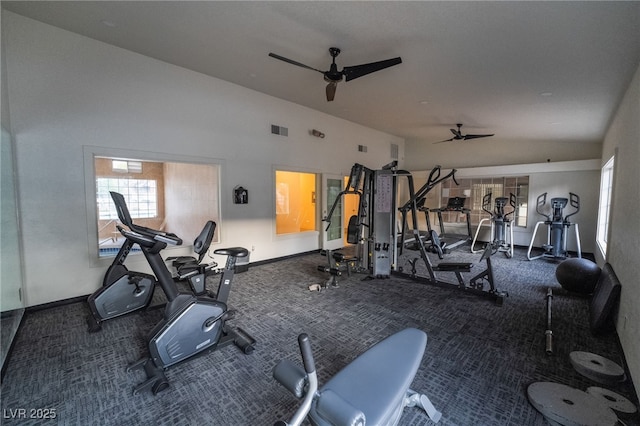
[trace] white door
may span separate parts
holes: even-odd
[[[335,250],[343,247],[343,229],[344,201],[340,194],[344,188],[343,177],[338,175],[331,175],[323,174],[322,179],[322,219],[326,218],[337,199],[337,203],[333,211],[329,222],[321,221],[322,248],[326,250]]]

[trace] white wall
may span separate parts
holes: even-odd
[[[276,238],[273,227],[274,205],[273,175],[275,166],[313,172],[348,173],[354,161],[376,167],[390,162],[390,143],[399,144],[401,163],[404,155],[404,140],[213,78],[111,46],[4,11],[2,15],[2,29],[6,44],[8,95],[12,130],[15,136],[24,251],[26,304],[30,306],[91,293],[99,286],[106,266],[92,264],[87,222],[94,220],[86,211],[85,181],[90,182],[83,157],[86,147],[102,147],[180,157],[222,159],[222,204],[221,245],[255,246],[251,261],[273,258],[319,248],[317,233],[295,238]],[[232,204],[232,188],[241,184],[250,191],[250,203],[245,206]],[[289,137],[270,134],[271,123],[288,127]],[[309,129],[320,129],[326,136],[323,140],[310,136]],[[146,264],[141,261],[129,265],[134,270],[145,270]],[[368,145],[368,153],[357,152],[357,144]]]
[[[609,232],[608,253],[606,259],[598,255],[598,262],[602,265],[605,260],[611,264],[622,285],[622,291],[617,322],[617,331],[636,387],[640,381],[640,269],[638,258],[640,247],[640,174],[639,170],[640,158],[640,67],[632,81],[606,135],[602,152],[602,166],[616,151],[614,175],[614,192],[612,202],[611,225]]]
[[[439,165],[445,168],[463,168],[483,166],[495,166],[515,164],[534,164],[548,162],[559,162],[600,158],[602,148],[600,143],[590,143],[555,140],[547,141],[531,140],[506,141],[495,138],[488,138],[469,141],[456,141],[440,144],[434,144],[430,142],[411,140],[406,140],[406,151],[412,153],[406,157],[405,166],[408,170],[424,170]]]

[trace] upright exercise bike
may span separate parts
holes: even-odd
[[[152,301],[157,282],[156,277],[149,274],[129,270],[125,265],[125,261],[135,244],[132,240],[125,239],[112,263],[106,271],[101,287],[88,297],[87,301],[90,312],[87,322],[89,332],[96,332],[101,330],[103,322],[112,319],[140,310],[148,309]],[[184,256],[167,258],[166,261],[171,261],[176,270],[174,280],[188,282],[194,295],[203,295],[207,292],[205,284],[206,277],[216,272],[217,262],[204,263],[203,260],[209,249],[216,226],[215,222],[208,221],[199,235],[194,242],[194,251],[199,257]],[[142,233],[167,234],[162,232],[134,224],[131,217],[125,217],[126,222],[132,231]],[[119,198],[120,194],[113,192],[111,194],[115,204],[125,202]]]
[[[568,258],[567,243],[567,237],[568,231],[571,226],[575,226],[575,232],[577,248],[577,256],[581,259],[581,248],[578,224],[570,222],[570,217],[578,213],[580,209],[580,199],[578,195],[570,192],[570,198],[554,198],[550,199],[552,211],[550,215],[541,211],[541,209],[546,203],[547,192],[537,197],[536,212],[546,218],[546,220],[537,222],[530,243],[527,254],[528,260],[533,260],[545,257],[557,260]],[[542,246],[543,253],[537,256],[530,256],[538,229],[541,224],[547,225],[547,243]],[[567,205],[568,202],[575,211],[564,217],[564,210]]]
[[[88,328],[89,332],[96,332],[102,329],[102,322],[131,313],[135,311],[148,308],[152,300],[157,281],[155,276],[140,272],[130,271],[124,263],[136,242],[126,239],[120,248],[112,263],[106,271],[101,287],[88,297],[87,301],[91,315],[87,319]],[[133,224],[130,216],[127,221],[131,229],[140,232],[149,232],[153,230]]]
[[[483,196],[482,205],[482,209],[486,212],[490,214],[490,217],[481,219],[479,223],[471,245],[471,252],[476,254],[484,250],[482,249],[475,249],[476,242],[483,223],[490,220],[490,242],[497,252],[503,252],[507,258],[511,258],[514,252],[513,233],[513,218],[508,218],[516,211],[516,198],[514,194],[510,192],[510,197],[496,197],[495,202],[494,211],[490,210],[492,198],[492,193],[490,192]],[[508,201],[512,208],[511,212],[505,213],[505,207]]]
[[[148,379],[134,388],[134,394],[149,389],[155,394],[169,386],[164,370],[176,364],[202,353],[235,344],[247,354],[253,352],[255,340],[241,329],[233,330],[225,323],[234,316],[232,311],[228,311],[226,303],[229,296],[237,258],[248,256],[248,250],[240,247],[217,249],[213,253],[227,256],[226,265],[222,273],[216,299],[195,295],[191,293],[180,293],[160,253],[169,244],[178,246],[182,243],[181,239],[173,234],[165,233],[151,229],[131,228],[131,219],[123,195],[116,193],[112,193],[120,221],[130,229],[118,225],[118,229],[126,239],[139,245],[167,298],[163,319],[153,329],[148,340],[148,356],[129,366],[128,371],[144,368]]]

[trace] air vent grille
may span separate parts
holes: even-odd
[[[274,134],[284,136],[288,136],[288,128],[281,126],[271,124],[271,133]]]
[[[391,157],[392,159],[396,159],[396,161],[399,157],[399,147],[397,144],[391,143],[391,153],[390,151]]]

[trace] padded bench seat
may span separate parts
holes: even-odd
[[[439,263],[432,268],[437,271],[469,272],[473,265],[473,263],[466,263],[448,262]]]
[[[358,357],[327,382],[319,391],[320,395],[313,403],[308,417],[314,425],[327,426],[333,425],[326,418],[346,417],[350,419],[350,410],[364,414],[367,425],[392,425],[397,422],[405,405],[405,397],[421,363],[427,342],[427,334],[420,330],[408,328],[389,337],[375,345]],[[332,411],[328,416],[323,417],[324,405]],[[323,392],[331,402],[323,403]],[[334,405],[335,399],[342,400],[342,404]],[[334,411],[343,409],[344,413],[337,413]]]
[[[603,268],[595,287],[593,295],[590,304],[590,326],[591,332],[595,335],[602,335],[615,329],[613,322],[613,314],[619,302],[621,291],[621,284],[611,265],[607,262]]]

